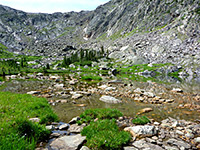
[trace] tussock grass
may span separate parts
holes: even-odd
[[[87,141],[86,145],[90,148],[92,149],[105,150],[111,150],[122,149],[122,146],[126,144],[131,140],[131,136],[130,133],[124,131],[120,131],[118,126],[116,124],[116,120],[114,119],[110,120],[106,119],[104,120],[99,120],[96,122],[91,122],[89,126],[84,127],[84,128],[81,133],[82,135],[86,136]]]
[[[46,99],[42,98],[33,97],[33,96],[25,94],[16,94],[8,92],[0,92],[0,143],[0,148],[1,150],[16,149],[34,149],[36,145],[37,142],[42,141],[48,139],[50,132],[45,129],[45,124],[46,124],[53,121],[57,121],[57,117],[53,112],[50,107]],[[34,123],[30,121],[29,122],[29,118],[35,118],[33,117],[37,117],[41,119],[40,123]]]

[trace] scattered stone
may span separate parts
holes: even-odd
[[[72,97],[72,99],[78,99],[84,96],[81,94],[73,94]]]
[[[11,75],[10,78],[12,79],[16,79],[17,77],[17,75]]]
[[[157,145],[150,143],[146,142],[143,138],[142,140],[136,141],[132,144],[134,146],[140,149],[145,150],[165,150],[163,148]]]
[[[138,88],[133,91],[136,93],[143,93],[145,91],[142,89]]]
[[[57,139],[50,144],[51,149],[53,149],[60,150],[58,149],[67,150],[75,150],[79,148],[81,148],[81,147],[83,143],[86,139],[86,137],[84,136],[82,136],[79,134],[75,135],[69,136],[64,136],[60,138]]]
[[[200,137],[198,137],[194,139],[195,144],[196,143],[200,143]]]
[[[53,133],[49,136],[52,138],[57,138],[62,135],[58,133]]]
[[[102,85],[97,88],[104,90],[109,86],[105,85]]]
[[[86,124],[79,125],[77,124],[74,124],[70,125],[70,126],[68,130],[70,133],[80,133],[82,130],[86,125]]]
[[[37,76],[43,76],[43,73],[39,73],[37,74],[35,75]]]
[[[141,110],[137,113],[137,115],[150,112],[154,110],[151,108],[145,108]]]
[[[59,126],[59,130],[66,130],[70,127],[69,124],[65,124],[67,123],[63,124]]]
[[[187,132],[189,133],[185,134],[185,137],[189,139],[190,139],[194,138],[194,134]]]
[[[183,135],[185,134],[181,131],[177,130],[176,130],[176,134]]]
[[[46,129],[49,130],[54,130],[55,128],[55,126],[51,125],[46,126]]]
[[[182,93],[184,91],[182,89],[178,88],[174,88],[173,87],[172,92]]]
[[[104,95],[98,100],[108,103],[122,103],[122,101],[115,98],[111,96],[108,96]]]
[[[30,118],[29,120],[33,122],[35,122],[39,123],[40,121],[40,119],[38,118]]]
[[[142,94],[150,98],[156,97],[155,96],[153,93],[149,92],[145,92]]]
[[[29,92],[26,93],[32,95],[36,94],[40,94],[42,92],[38,91],[31,91]]]
[[[61,78],[58,76],[50,76],[49,79],[51,80],[55,80]]]
[[[161,124],[158,122],[154,122],[154,126],[155,125],[157,126]]]
[[[151,136],[156,135],[158,131],[157,130],[155,127],[155,126],[146,125],[144,126],[138,126],[128,127],[123,130],[128,131],[132,134],[133,137],[139,137],[137,136],[142,137],[147,137]]]
[[[166,143],[171,145],[176,146],[180,148],[190,149],[191,147],[191,145],[183,141],[175,139],[170,139],[166,141]]]
[[[116,90],[116,87],[108,87],[104,90],[107,91],[112,91]]]
[[[167,150],[179,150],[179,148],[170,146],[168,145],[163,145],[163,149],[164,148]]]
[[[125,150],[139,150],[137,148],[129,146],[122,148]]]
[[[70,81],[69,82],[70,85],[75,85],[77,83],[73,80],[72,80]]]
[[[82,146],[80,150],[90,150],[88,147],[84,146]]]
[[[64,86],[64,84],[58,84],[54,85],[55,88],[62,89]]]
[[[77,123],[78,120],[80,120],[80,117],[79,116],[72,118],[69,122],[69,124],[73,124]]]

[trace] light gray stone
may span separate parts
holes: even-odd
[[[72,118],[69,122],[69,124],[73,124],[77,122],[79,119],[80,121],[80,117],[79,116]]]
[[[85,126],[85,124],[80,125],[76,124],[73,124],[72,126],[71,124],[68,130],[69,132],[74,133],[80,133]]]
[[[53,86],[56,88],[61,88],[61,90],[64,86],[64,84],[57,84]]]
[[[35,94],[40,94],[42,92],[38,91],[31,91],[29,92],[26,93],[32,95]]]
[[[49,130],[54,130],[55,128],[55,126],[51,125],[46,126],[46,129]]]
[[[125,149],[123,150],[137,150],[139,149],[134,147],[128,146],[123,148]]]
[[[142,136],[143,137],[156,135],[158,131],[157,130],[155,127],[155,126],[146,125],[144,126],[138,126],[128,127],[123,130],[128,131],[131,133],[133,133],[138,136]]]
[[[88,147],[84,146],[82,146],[80,150],[90,150]]]
[[[145,150],[143,149],[148,150],[165,150],[163,148],[157,145],[146,142],[143,138],[142,140],[136,141],[132,144],[134,146],[140,149],[142,149]]]
[[[200,137],[198,137],[194,139],[195,144],[196,143],[200,143]]]
[[[170,139],[166,141],[166,143],[172,145],[172,146],[176,146],[180,148],[190,149],[191,147],[191,145],[183,141],[174,139]]]
[[[65,124],[67,123],[63,124],[59,126],[59,130],[67,130],[69,128],[69,124]]]
[[[72,99],[78,99],[84,96],[81,94],[73,94],[72,97]]]
[[[75,150],[79,148],[81,148],[81,147],[83,143],[86,139],[86,137],[85,136],[81,136],[80,134],[76,135],[68,136],[64,136],[62,137],[57,139],[50,144],[51,149],[56,150]]]
[[[108,103],[122,103],[122,101],[115,98],[111,96],[108,96],[104,95],[98,100]]]
[[[40,120],[39,118],[30,118],[29,120],[33,122],[38,122],[39,124]]]

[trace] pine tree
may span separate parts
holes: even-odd
[[[46,69],[50,69],[50,67],[49,63],[47,63],[46,68]]]
[[[104,48],[105,47],[101,46],[100,57],[104,57],[104,52],[105,54]]]
[[[80,60],[83,61],[84,59],[84,51],[81,47],[80,54]]]

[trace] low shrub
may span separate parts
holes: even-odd
[[[99,108],[95,109],[88,109],[83,112],[80,116],[81,120],[80,119],[78,123],[81,124],[85,122],[86,123],[88,123],[92,121],[97,118],[100,119],[110,119],[117,118],[121,116],[123,116],[123,115],[119,110],[107,108]]]
[[[89,126],[84,127],[84,128],[81,133],[84,136],[86,136],[87,142],[86,144],[89,148],[94,149],[103,150],[107,149],[111,150],[115,149],[121,149],[123,145],[127,144],[130,141],[131,137],[130,133],[123,131],[119,131],[119,127],[116,124],[116,120],[114,119],[110,120],[106,119],[107,120],[99,120],[96,122],[91,122]]]
[[[151,121],[145,116],[137,116],[136,118],[132,120],[132,122],[133,124],[142,125],[149,123]]]

